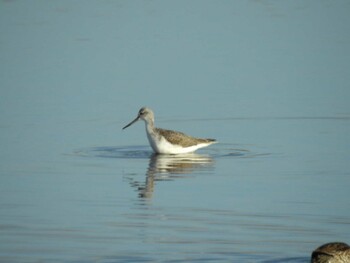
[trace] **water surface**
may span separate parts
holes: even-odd
[[[350,242],[349,154],[350,144],[350,99],[349,7],[348,1],[321,2],[317,1],[193,1],[0,1],[0,93],[0,262],[308,262],[313,249],[324,243],[334,241]],[[135,117],[140,107],[146,105],[154,109],[157,126],[182,131],[194,136],[215,138],[220,142],[190,155],[170,156],[154,155],[148,145],[143,122],[122,131],[122,127]]]

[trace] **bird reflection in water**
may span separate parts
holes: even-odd
[[[212,166],[214,162],[212,158],[208,156],[204,155],[197,154],[191,153],[192,154],[170,155],[156,154],[152,154],[149,161],[149,166],[146,173],[146,178],[145,182],[132,181],[131,186],[135,187],[139,194],[139,198],[146,199],[151,199],[153,196],[156,181],[168,181],[173,180],[177,178],[181,178],[188,177],[184,176],[199,170],[207,171],[208,167]]]

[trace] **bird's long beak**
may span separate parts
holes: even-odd
[[[123,129],[123,130],[127,128],[139,120],[140,118],[138,115],[137,118],[136,118],[131,122],[121,129]]]

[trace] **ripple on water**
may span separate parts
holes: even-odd
[[[152,157],[153,153],[150,147],[145,145],[137,146],[106,146],[92,147],[78,150],[73,153],[78,156],[89,157],[109,158],[126,159],[148,159]],[[245,146],[234,144],[226,144],[220,143],[212,147],[206,148],[194,154],[198,156],[202,155],[217,159],[222,158],[250,158],[261,157],[270,155],[270,153],[266,153],[250,150],[250,148],[254,148],[254,146]]]
[[[101,146],[97,147],[92,147],[78,150],[73,153],[78,156],[89,157],[109,158],[126,159],[148,159],[152,156],[152,152],[148,146]]]

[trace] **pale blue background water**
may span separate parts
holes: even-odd
[[[345,1],[29,1],[0,1],[0,262],[182,262],[206,261],[219,262],[308,262],[311,251],[323,243],[333,241],[350,242],[350,73],[350,2]],[[151,157],[142,122],[124,131],[120,129],[135,117],[139,108],[146,105],[154,109],[158,126],[184,131],[192,135],[217,138],[221,143],[198,151],[199,156],[190,160]]]

